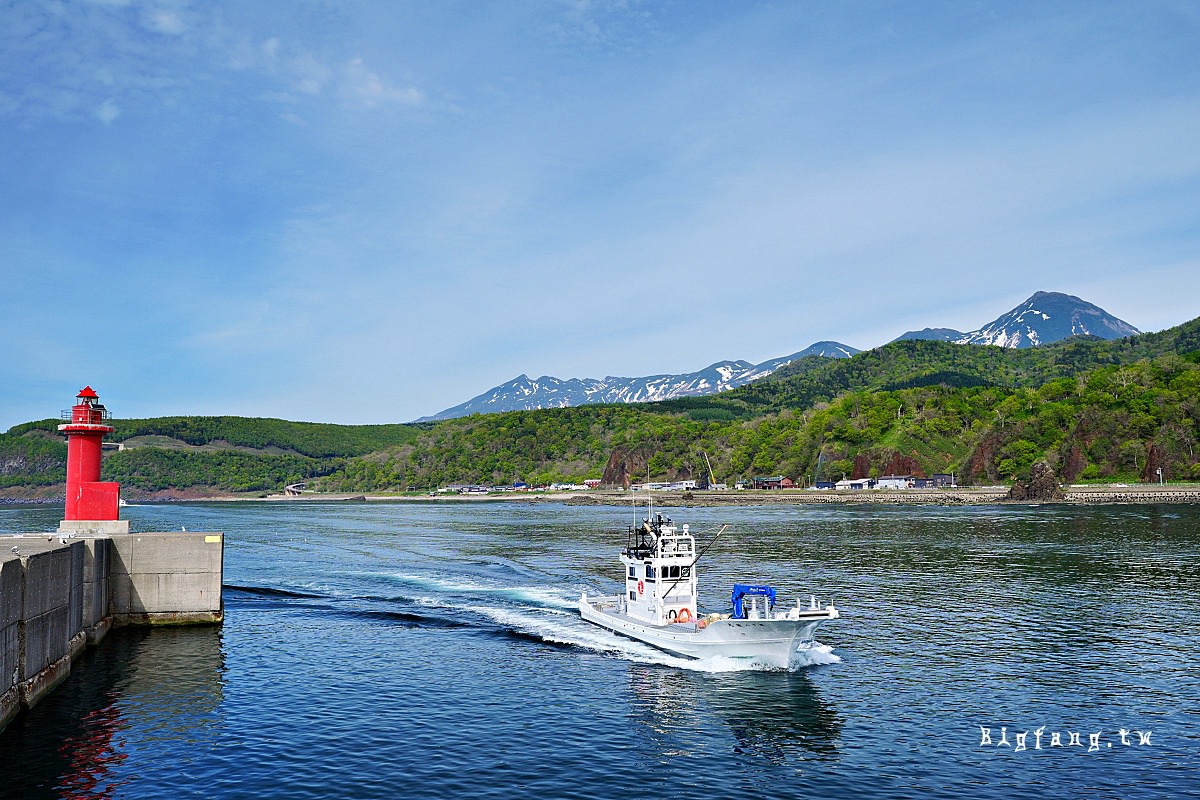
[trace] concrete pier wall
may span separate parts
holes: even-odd
[[[114,625],[137,624],[187,624],[220,622],[222,618],[221,587],[223,556],[223,535],[216,533],[132,533],[110,537],[111,559],[109,578],[111,591],[110,608]]]
[[[82,630],[82,576],[83,550],[82,541],[56,547],[37,547],[41,551],[26,554],[26,548],[21,549],[24,571],[22,616],[17,625],[20,642],[18,691],[21,707],[31,707],[69,675],[71,660],[84,648],[85,636]],[[28,545],[42,544],[44,540],[35,540]]]
[[[24,573],[23,565],[19,557],[6,550],[0,554],[0,622],[0,730],[16,715],[20,707],[17,685],[19,674],[20,651],[19,624],[22,617],[22,608]]]
[[[20,710],[30,708],[69,675],[71,663],[88,644],[96,645],[113,625],[214,624],[222,621],[223,534],[182,532],[128,534],[72,539],[42,534],[0,537],[0,731]]]
[[[110,614],[111,556],[111,540],[107,538],[91,538],[82,540],[84,547],[84,561],[82,603],[82,626],[87,638],[87,645],[94,645],[100,641],[111,627],[112,623]]]

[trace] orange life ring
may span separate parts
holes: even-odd
[[[638,595],[644,594],[644,581],[639,581],[637,585]]]
[[[692,622],[692,614],[688,608],[682,608],[679,612],[675,619],[675,622],[680,623]]]

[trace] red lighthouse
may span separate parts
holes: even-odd
[[[114,431],[113,426],[106,424],[109,417],[96,392],[89,386],[79,392],[76,404],[62,416],[70,421],[58,426],[58,430],[66,434],[68,445],[65,514],[59,530],[110,532],[128,531],[128,522],[118,521],[120,483],[100,481],[102,441],[105,435]]]

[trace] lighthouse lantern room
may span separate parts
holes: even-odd
[[[128,533],[129,521],[118,520],[120,483],[100,481],[103,438],[115,429],[108,423],[109,415],[95,391],[88,385],[76,397],[76,403],[61,415],[65,422],[57,427],[66,436],[68,446],[65,512],[59,528],[60,532],[87,533]]]

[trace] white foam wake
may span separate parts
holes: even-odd
[[[837,655],[833,653],[833,648],[814,640],[810,645],[799,648],[794,655],[792,661],[792,668],[840,663],[842,659]]]
[[[540,586],[507,586],[485,583],[458,576],[452,579],[423,575],[396,573],[389,573],[381,576],[442,596],[447,595],[488,595],[507,600],[532,603],[542,607],[562,609],[573,609],[577,607],[577,602],[574,596],[568,596],[562,591]]]

